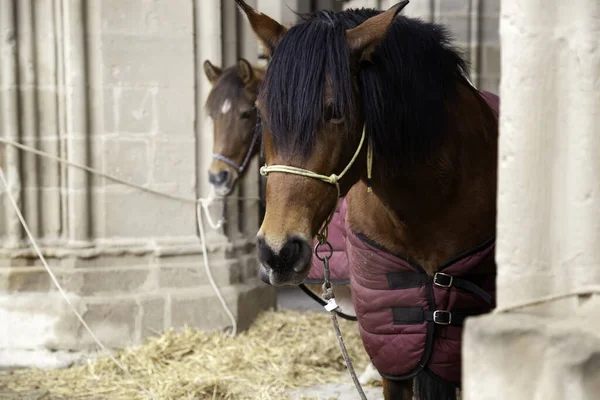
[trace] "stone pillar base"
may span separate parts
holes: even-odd
[[[469,319],[465,330],[463,348],[463,400],[560,400],[569,399],[586,400],[598,399],[600,392],[600,299],[591,299],[570,316],[562,317],[548,317],[525,313],[493,314]]]
[[[179,255],[107,255],[86,259],[75,257],[48,260],[63,288],[78,311],[104,345],[112,349],[140,345],[146,337],[159,335],[170,328],[179,329],[188,326],[207,331],[221,330],[232,324],[206,276],[201,254],[184,253]],[[0,367],[36,367],[49,368],[64,367],[78,360],[95,354],[98,350],[96,344],[71,310],[65,300],[53,285],[47,273],[36,259],[20,259],[0,266]],[[261,311],[276,307],[276,292],[274,288],[258,280],[255,254],[237,254],[235,249],[223,250],[210,253],[211,270],[217,284],[237,321],[239,332],[247,329]],[[226,251],[232,258],[223,258]]]

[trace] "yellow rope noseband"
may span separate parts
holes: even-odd
[[[362,135],[357,149],[348,164],[340,174],[333,174],[329,176],[319,174],[309,170],[292,166],[280,165],[264,166],[260,168],[260,174],[266,176],[270,173],[274,172],[285,173],[302,176],[319,180],[329,184],[335,185],[338,195],[338,201],[341,196],[341,192],[339,182],[344,175],[348,172],[358,157],[362,149],[366,136],[366,128],[363,128]],[[369,138],[367,152],[367,168],[369,187],[368,191],[371,191],[370,181],[371,180],[373,155],[372,142]],[[322,229],[317,235],[320,241],[327,238],[327,227],[333,216],[337,207],[337,201],[324,224]]]

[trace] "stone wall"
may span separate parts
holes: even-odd
[[[230,2],[162,0],[102,1],[65,0],[41,1],[1,0],[0,5],[0,131],[2,136],[158,191],[192,199],[209,194],[205,169],[210,160],[213,128],[202,110],[209,86],[202,72],[202,62],[209,57],[214,63],[233,63],[239,55],[256,59],[256,45],[237,23]],[[112,348],[138,343],[148,335],[188,324],[209,331],[231,325],[205,275],[194,204],[163,198],[0,145],[5,173],[27,221],[61,283],[99,338]],[[94,344],[66,306],[30,246],[2,186],[0,190],[0,326],[0,365],[62,365],[77,356],[71,352],[94,350]],[[224,231],[209,231],[208,246],[213,273],[242,329],[247,327],[260,310],[276,305],[274,290],[258,281],[254,244],[258,223],[257,200],[212,206],[215,219],[224,211],[228,222]],[[258,174],[255,162],[238,195],[256,198]]]
[[[455,44],[463,51],[465,58],[470,63],[472,80],[476,87],[498,94],[500,75],[500,50],[499,27],[500,0],[420,0],[410,2],[403,12],[407,16],[420,18],[424,20],[441,23],[447,26],[455,39]],[[385,10],[397,3],[397,0],[351,0],[344,3],[344,8],[350,8],[371,7]]]

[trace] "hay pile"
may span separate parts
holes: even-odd
[[[116,357],[142,385],[160,399],[285,399],[287,390],[339,380],[346,368],[328,315],[303,312],[280,311],[263,313],[250,329],[233,338],[217,333],[209,334],[189,329],[179,332],[169,331],[160,337],[148,339],[143,346],[118,352]],[[104,399],[127,400],[147,398],[134,382],[130,381],[108,358],[101,358],[86,365],[79,365],[63,370],[28,370],[16,371],[7,376],[0,376],[0,386],[23,395],[34,390],[41,399]],[[355,322],[339,320],[345,341],[358,373],[365,367],[368,359],[361,342]]]

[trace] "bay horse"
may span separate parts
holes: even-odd
[[[499,99],[494,95],[479,91],[470,84],[466,65],[443,26],[398,15],[409,2],[404,0],[384,12],[371,9],[313,13],[289,29],[240,0],[235,0],[271,59],[256,101],[266,161],[260,173],[267,175],[265,216],[258,234],[257,249],[262,272],[273,285],[298,285],[307,278],[312,264],[312,240],[316,235],[325,241],[327,222],[340,197],[347,198],[346,242],[351,271],[352,294],[364,346],[384,379],[384,399],[454,400],[460,387],[462,325],[468,316],[488,312],[494,307],[496,267],[494,257],[495,240],[498,115]]]
[[[260,144],[260,131],[256,129],[257,116],[254,106],[258,93],[258,88],[264,79],[265,70],[242,59],[238,60],[237,64],[228,68],[219,67],[207,60],[203,64],[204,72],[212,87],[205,105],[208,114],[214,122],[213,139],[213,159],[208,172],[209,181],[217,195],[224,197],[230,195],[241,177],[243,176],[250,161],[259,154]],[[331,265],[337,298],[341,311],[337,314],[346,319],[357,320],[352,302],[344,240],[342,236],[343,227],[336,213],[330,228],[330,236],[334,236],[337,240],[333,241],[334,256],[331,260]],[[325,300],[321,297],[324,278],[323,266],[315,259],[310,275],[301,289],[320,304],[325,306]],[[372,380],[381,379],[370,364],[361,377],[361,382],[366,383]]]

